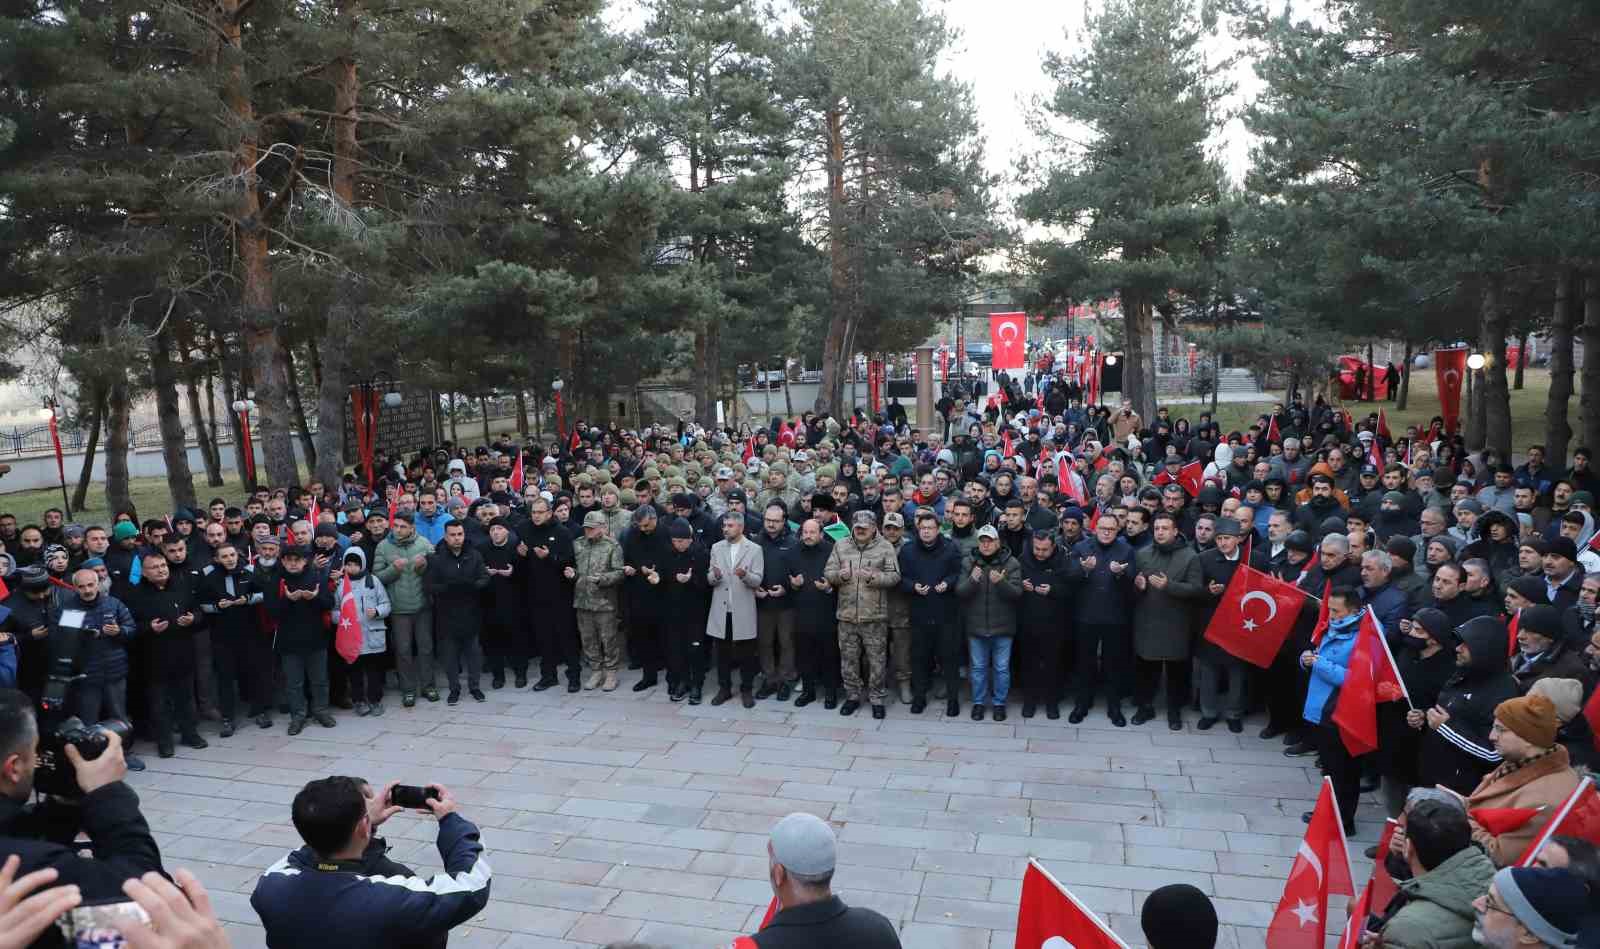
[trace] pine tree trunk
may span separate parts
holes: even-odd
[[[1399,367],[1401,371],[1396,407],[1397,412],[1406,410],[1409,398],[1409,387],[1412,375],[1414,351],[1412,342],[1408,339],[1404,345],[1404,357],[1402,365]]]
[[[1557,274],[1550,332],[1551,355],[1549,364],[1550,380],[1545,414],[1546,418],[1545,451],[1547,463],[1559,471],[1566,467],[1567,448],[1573,433],[1569,421],[1569,403],[1573,390],[1573,332],[1578,298],[1572,272],[1564,270]],[[1520,380],[1520,360],[1518,374]]]
[[[1582,422],[1582,445],[1593,448],[1600,445],[1600,278],[1592,274],[1574,275],[1573,291],[1577,291],[1580,279],[1582,287],[1582,324],[1583,360],[1580,383],[1580,403]]]
[[[456,393],[452,390],[449,395],[450,426],[451,442],[452,446],[459,447],[459,438],[457,426],[458,415]]]
[[[72,509],[80,512],[85,509],[89,490],[92,480],[95,459],[105,411],[105,396],[100,386],[96,384],[91,388],[90,415],[90,428],[85,442],[84,455],[72,500]]]
[[[246,491],[253,491],[255,487],[249,476],[246,458],[247,446],[239,416],[232,408],[232,401],[243,398],[246,388],[242,381],[235,380],[230,359],[225,354],[220,341],[213,335],[208,345],[208,350],[216,355],[219,372],[221,376],[229,423],[235,454],[236,471]]]
[[[1527,349],[1530,333],[1526,329],[1518,336],[1518,357],[1514,369],[1513,389],[1521,391],[1524,387],[1524,370],[1527,359]]]
[[[189,412],[197,434],[197,444],[206,470],[207,484],[211,487],[221,487],[224,482],[220,472],[220,458],[213,436],[213,430],[209,428],[202,411],[198,385],[198,368],[189,360],[186,344],[180,341],[177,348],[179,362],[184,379]]]
[[[315,471],[317,455],[301,393],[293,349],[288,346],[282,346],[281,351],[283,358],[282,370],[286,381],[293,422],[297,429],[302,451],[307,464],[307,470]]]
[[[786,419],[792,419],[795,417],[788,373],[788,361],[786,356],[784,361],[783,370],[783,388]]]
[[[1508,381],[1504,357],[1506,345],[1507,318],[1501,299],[1502,287],[1498,278],[1491,278],[1483,293],[1480,329],[1480,352],[1484,353],[1487,361],[1482,371],[1483,429],[1485,446],[1496,450],[1504,462],[1510,460],[1512,440]]]
[[[831,312],[822,354],[822,375],[813,411],[842,415],[845,373],[853,361],[845,346],[852,315],[851,311],[849,249],[846,235],[845,206],[845,149],[842,111],[832,107],[826,114],[827,173],[829,190],[828,227]]]
[[[316,461],[311,466],[315,478],[327,486],[339,484],[344,460],[344,414],[349,394],[347,381],[348,351],[342,341],[329,338],[330,345],[322,360],[321,380],[317,391],[318,427],[313,440]],[[348,339],[347,328],[353,327],[348,308],[341,306],[330,309],[330,330],[337,325],[340,335]],[[320,350],[314,341],[310,347],[313,353]]]
[[[1123,293],[1124,307],[1124,348],[1122,390],[1123,400],[1131,405],[1147,422],[1155,417],[1155,379],[1153,326],[1151,305],[1139,293]]]
[[[128,459],[131,431],[131,395],[125,370],[120,367],[113,369],[113,375],[107,391],[107,431],[105,493],[108,513],[107,522],[112,522],[116,514],[123,511],[134,512],[130,491]]]
[[[698,327],[693,334],[693,367],[691,384],[694,419],[703,426],[710,427],[714,421],[714,413],[712,405],[710,375],[708,360],[709,346],[709,329],[705,327]]]
[[[517,421],[517,431],[521,439],[525,440],[530,431],[530,426],[526,394],[525,390],[519,387],[515,392],[515,397]]]
[[[155,394],[166,476],[174,508],[187,508],[192,511],[197,507],[197,499],[187,451],[187,434],[182,424],[176,377],[171,356],[169,332],[164,329],[148,338],[147,345],[151,362],[151,376]]]

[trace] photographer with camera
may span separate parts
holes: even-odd
[[[22,874],[53,867],[59,885],[76,886],[84,903],[123,900],[123,881],[162,869],[159,849],[140,810],[137,794],[122,780],[126,772],[121,735],[114,730],[86,729],[75,719],[68,719],[55,730],[42,733],[31,699],[18,691],[0,689],[0,856],[18,855]],[[87,834],[94,856],[83,857],[74,841],[80,829]],[[35,946],[60,945],[59,933],[48,929]],[[33,807],[28,802],[36,790],[57,795]],[[81,792],[81,798],[68,802],[61,799],[61,792]]]
[[[54,657],[72,662],[71,673],[81,675],[72,685],[68,705],[74,714],[87,723],[106,719],[129,720],[127,706],[128,644],[137,632],[137,625],[129,608],[103,588],[96,570],[85,567],[72,574],[73,592],[63,591],[55,597],[51,613],[52,643],[70,653]],[[145,766],[128,748],[123,748],[128,770],[143,771]]]
[[[390,949],[394,947],[444,947],[450,929],[473,917],[487,905],[492,870],[484,857],[477,827],[457,813],[457,802],[445,787],[406,788],[391,784],[375,796],[360,778],[336,776],[310,782],[294,797],[291,819],[306,844],[265,870],[250,899],[265,928],[267,946],[288,949],[314,945],[338,946],[342,949]],[[372,845],[376,828],[408,806],[438,819],[437,845],[445,871],[425,880],[385,856],[385,848]]]

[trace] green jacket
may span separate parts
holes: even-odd
[[[620,545],[608,535],[592,541],[586,536],[580,536],[574,542],[574,566],[577,575],[574,598],[575,609],[602,612],[614,612],[617,608],[618,594],[624,574],[624,560]]]
[[[986,558],[976,549],[962,559],[962,571],[955,591],[964,604],[965,634],[971,637],[1014,637],[1018,631],[1017,606],[1022,593],[1021,564],[1002,544],[992,558]],[[999,583],[992,582],[991,570],[1002,570],[1003,576]],[[979,580],[972,579],[973,568],[980,568]]]
[[[391,602],[392,614],[418,614],[429,607],[431,601],[422,582],[423,572],[412,567],[415,557],[434,554],[434,546],[416,533],[404,543],[399,542],[391,531],[378,545],[374,553],[373,574],[385,584]],[[394,565],[394,561],[402,558],[409,562],[403,571]]]
[[[1147,661],[1183,661],[1189,659],[1191,642],[1191,617],[1193,606],[1205,593],[1198,554],[1180,537],[1167,547],[1153,544],[1135,553],[1136,575],[1150,576],[1160,574],[1167,576],[1167,586],[1159,590],[1149,585],[1137,595],[1134,611],[1133,638],[1136,656]]]
[[[1450,857],[1438,866],[1420,876],[1398,883],[1400,893],[1408,900],[1385,924],[1381,933],[1384,946],[1393,949],[1474,949],[1475,945],[1471,935],[1475,916],[1472,901],[1487,891],[1495,871],[1493,863],[1477,845],[1471,845]]]

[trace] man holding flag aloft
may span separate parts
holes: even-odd
[[[1357,642],[1362,613],[1358,594],[1351,587],[1338,587],[1329,592],[1326,602],[1328,626],[1315,649],[1302,652],[1300,663],[1310,674],[1303,714],[1304,720],[1316,728],[1316,740],[1324,773],[1330,782],[1342,815],[1344,834],[1349,837],[1355,833],[1354,811],[1358,801],[1361,765],[1346,747],[1333,718]]]

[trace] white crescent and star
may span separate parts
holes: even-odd
[[[1041,945],[1040,949],[1075,949],[1072,943],[1063,937],[1059,936],[1052,936],[1044,941]]]
[[[1308,901],[1301,900],[1290,910],[1298,919],[1299,925],[1303,928],[1319,920],[1320,914],[1316,906]]]
[[[1263,622],[1270,623],[1275,619],[1278,608],[1275,599],[1263,591],[1250,591],[1243,596],[1240,601],[1240,610],[1242,614],[1249,603],[1253,600],[1259,600],[1266,603],[1269,611]],[[1246,617],[1242,625],[1246,631],[1253,631],[1259,624]]]
[[[1443,378],[1447,385],[1455,386],[1459,386],[1461,374],[1458,370],[1450,369],[1443,372]],[[1452,383],[1452,377],[1454,377],[1454,381]]]

